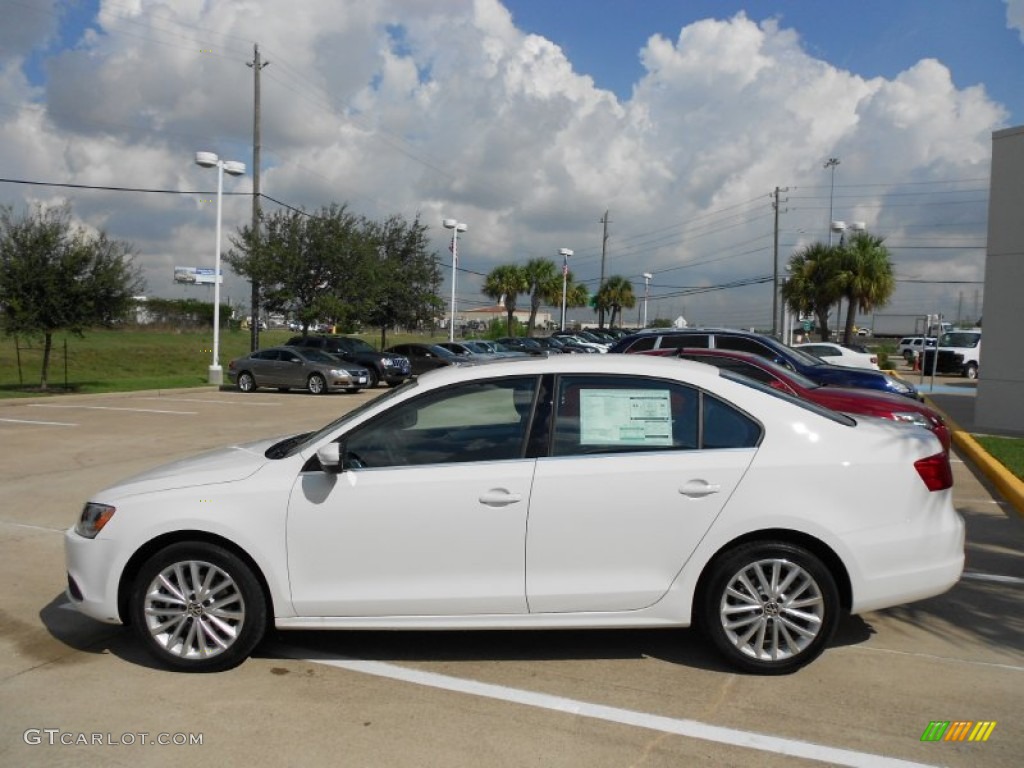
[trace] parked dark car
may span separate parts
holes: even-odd
[[[368,369],[358,364],[344,362],[332,355],[319,350],[283,346],[263,349],[229,362],[228,377],[242,392],[251,392],[260,387],[276,388],[282,391],[293,389],[305,389],[314,394],[338,391],[354,393],[367,386],[370,378]]]
[[[402,356],[408,359],[411,364],[412,375],[417,376],[437,368],[453,365],[459,365],[468,360],[436,344],[420,343],[406,343],[390,347],[387,351],[393,354]]]
[[[752,353],[714,349],[666,349],[638,353],[686,359],[708,364],[743,375],[776,389],[834,410],[850,414],[873,416],[924,427],[934,432],[948,454],[951,443],[951,432],[940,414],[922,403],[891,393],[864,389],[821,385],[794,371]]]
[[[536,339],[529,337],[504,337],[497,340],[502,344],[512,350],[533,356],[547,356],[547,351]]]
[[[333,355],[344,361],[358,363],[369,370],[371,378],[366,388],[375,388],[382,380],[389,386],[394,387],[406,380],[412,374],[409,360],[400,355],[377,351],[367,342],[359,338],[333,335],[302,335],[290,338],[285,345],[296,347],[318,349]]]
[[[609,351],[634,353],[649,350],[675,348],[709,348],[748,352],[759,355],[801,374],[821,385],[864,388],[885,391],[916,399],[920,397],[915,387],[907,382],[878,371],[842,367],[829,364],[813,356],[787,346],[773,338],[755,333],[729,329],[688,328],[684,329],[661,329],[645,331],[625,337],[614,344]]]

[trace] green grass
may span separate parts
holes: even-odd
[[[207,385],[209,368],[212,358],[212,330],[167,330],[125,328],[113,330],[100,329],[88,331],[83,337],[62,333],[54,335],[48,375],[48,392],[59,394],[64,392],[89,393],[194,387]],[[0,337],[0,398],[38,396],[42,361],[42,339],[21,338],[17,345],[12,337]],[[220,336],[220,363],[226,374],[229,361],[249,352],[250,336],[247,330],[224,330]],[[286,329],[261,332],[261,346],[266,347],[282,344],[294,334]],[[414,340],[425,340],[425,335],[388,335],[388,345]],[[375,348],[380,341],[379,332],[362,335]]]
[[[1004,465],[1019,479],[1024,480],[1024,439],[981,435],[973,435],[979,444],[994,458]]]

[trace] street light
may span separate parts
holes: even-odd
[[[206,168],[217,168],[217,200],[216,223],[216,239],[214,273],[214,310],[213,327],[214,333],[211,365],[209,369],[209,383],[219,385],[223,383],[223,373],[219,361],[220,288],[221,278],[221,235],[223,180],[224,171],[233,176],[243,175],[246,169],[244,163],[237,161],[222,161],[215,153],[199,151],[195,155],[195,163]],[[251,322],[258,323],[258,318],[253,317]]]
[[[454,333],[456,318],[456,278],[457,256],[457,238],[459,232],[465,232],[467,229],[467,224],[459,222],[455,218],[443,219],[443,227],[453,230],[452,241],[450,248],[452,252],[451,297],[451,315],[449,341],[454,343]]]
[[[643,311],[643,328],[647,328],[648,318],[648,310],[649,288],[650,281],[654,276],[650,273],[646,272],[642,275],[645,281],[645,289]]]
[[[568,258],[574,255],[574,250],[566,248],[560,248],[559,253],[563,258],[563,280],[562,293],[561,316],[561,320],[560,327],[563,332],[565,329],[566,312],[567,300],[567,286],[568,264]]]

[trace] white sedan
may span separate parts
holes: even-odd
[[[270,621],[280,629],[521,629],[601,627],[685,627],[697,622],[730,663],[748,672],[783,673],[798,669],[825,650],[842,613],[870,611],[941,594],[958,581],[964,561],[964,524],[952,505],[949,459],[933,433],[883,420],[852,419],[704,364],[634,355],[563,355],[440,369],[382,395],[313,433],[227,448],[150,471],[92,496],[65,538],[69,600],[82,612],[101,621],[131,624],[144,646],[164,665],[181,671],[215,671],[238,665],[255,649]]]
[[[876,370],[880,369],[877,355],[869,352],[861,352],[836,343],[826,342],[814,342],[793,345],[794,347],[825,361],[832,364],[846,367],[863,368]]]

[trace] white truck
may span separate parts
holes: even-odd
[[[955,330],[945,333],[940,337],[936,356],[936,350],[930,348],[925,351],[923,370],[926,374],[933,372],[937,373],[958,374],[974,380],[978,377],[980,369],[981,329]]]
[[[937,316],[906,314],[881,314],[877,313],[872,316],[871,325],[871,334],[876,337],[887,337],[928,336],[941,334],[952,330],[952,323],[936,320]]]

